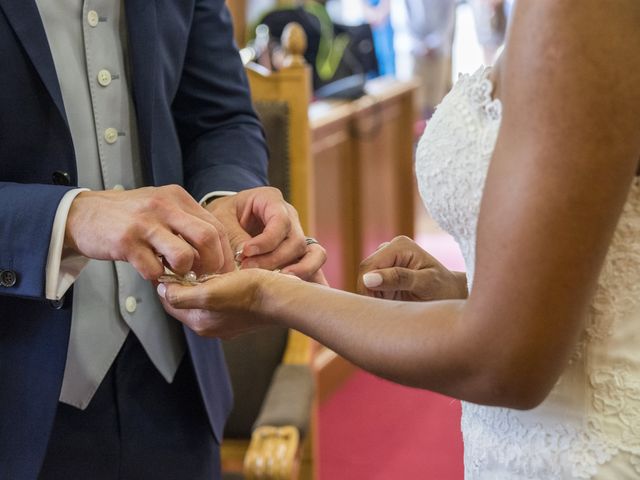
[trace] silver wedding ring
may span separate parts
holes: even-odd
[[[319,244],[319,243],[315,238],[311,237],[305,237],[305,242],[307,246],[315,244]]]

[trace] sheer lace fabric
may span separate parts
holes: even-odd
[[[569,364],[546,400],[537,408],[527,411],[482,406],[463,402],[462,428],[465,447],[465,475],[466,479],[609,479],[640,478],[640,182],[635,179],[607,256],[581,337]],[[491,99],[492,85],[488,77],[489,69],[483,68],[471,75],[463,75],[437,109],[419,144],[416,156],[416,170],[421,196],[434,219],[456,239],[463,253],[470,283],[474,272],[477,217],[485,179],[501,121],[501,102]]]

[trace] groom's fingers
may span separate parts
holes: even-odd
[[[243,249],[244,251],[244,246],[252,237],[239,226],[235,226],[227,225],[227,235],[229,240],[229,244],[234,256],[234,261],[241,261],[244,256]]]
[[[305,280],[312,280],[319,271],[326,261],[327,257],[326,251],[320,244],[314,244],[306,246],[305,254],[296,262],[282,269],[282,273],[290,274]],[[326,284],[326,279],[320,275],[318,283]]]
[[[306,249],[304,238],[300,241],[292,238],[287,238],[277,246],[275,250],[265,254],[257,256],[243,258],[241,265],[242,268],[260,268],[268,270],[274,270],[297,262],[301,257],[305,255]]]
[[[265,212],[253,213],[264,226],[263,231],[249,240],[244,244],[243,253],[246,257],[252,257],[269,253],[275,251],[287,238],[299,236],[299,241],[304,242],[304,238],[301,231],[298,234],[297,229],[291,228],[298,222],[292,222],[290,211],[286,208],[279,208],[283,205],[278,205],[273,208],[266,209]]]

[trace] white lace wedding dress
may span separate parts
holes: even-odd
[[[546,400],[537,408],[527,411],[482,406],[463,402],[462,428],[465,448],[465,476],[466,480],[573,479],[640,479],[640,181],[635,179],[608,254],[580,341],[568,366]],[[470,283],[474,269],[477,218],[485,178],[501,121],[501,106],[499,100],[491,100],[492,88],[487,67],[471,75],[462,76],[434,114],[419,145],[416,157],[416,169],[421,195],[434,219],[457,240],[463,254]]]

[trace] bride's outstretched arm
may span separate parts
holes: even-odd
[[[177,317],[202,334],[217,335],[277,322],[311,335],[364,368],[395,381],[429,389],[474,402],[522,408],[532,407],[543,399],[562,371],[575,344],[612,236],[630,188],[640,154],[640,56],[636,53],[640,40],[640,2],[633,0],[604,1],[598,0],[518,0],[499,75],[499,94],[504,106],[501,128],[486,182],[479,218],[474,286],[468,299],[436,302],[396,302],[343,293],[270,272],[246,271],[224,275],[198,287],[167,286],[167,297],[174,306],[211,309],[176,312]]]

